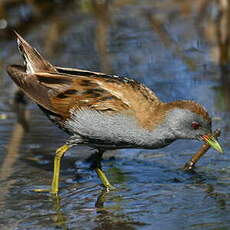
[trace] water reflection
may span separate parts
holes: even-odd
[[[54,218],[54,222],[56,226],[61,227],[61,229],[65,229],[64,230],[68,229],[67,222],[67,218],[64,214],[61,209],[61,198],[58,194],[58,196],[52,196],[53,209],[54,209],[56,217]]]
[[[9,177],[13,175],[14,173],[14,165],[16,164],[19,157],[19,152],[22,142],[23,138],[25,134],[28,130],[28,121],[30,118],[30,113],[28,109],[26,107],[27,103],[24,95],[19,89],[15,94],[13,106],[16,114],[17,116],[17,121],[13,128],[13,130],[7,146],[6,147],[6,155],[3,162],[2,162],[0,170],[0,180],[5,181],[7,181]],[[7,182],[6,182],[5,186],[1,189],[1,196],[0,200],[4,203],[5,202],[5,198],[9,192],[9,191],[15,180],[11,181],[11,180]]]
[[[92,229],[137,229],[131,225],[135,225],[144,226],[145,224],[146,223],[136,222],[126,215],[117,215],[113,213],[113,210],[118,210],[122,207],[119,208],[114,206],[112,208],[108,208],[104,207],[104,203],[106,200],[106,195],[108,195],[108,192],[106,190],[102,190],[98,197],[96,202],[95,205],[95,210],[91,209],[91,211],[95,211],[95,216],[93,221],[93,225]],[[62,198],[61,196],[52,196],[50,200],[51,203],[52,201],[52,208],[54,212],[52,215],[52,220],[54,221],[54,225],[60,227],[62,228],[60,229],[70,229],[74,224],[77,228],[77,223],[70,223],[73,222],[68,220],[68,216],[67,214],[69,210],[65,208],[65,204],[64,199],[65,201],[66,197]],[[84,212],[84,209],[79,209],[77,212]],[[74,196],[74,193],[71,194]],[[75,214],[78,215],[77,213]]]

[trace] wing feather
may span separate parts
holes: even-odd
[[[138,119],[143,126],[146,126],[149,120],[149,113],[145,113],[154,107],[151,105],[160,103],[158,99],[153,92],[142,84],[136,81],[127,78],[123,78],[111,75],[76,69],[71,69],[58,67],[56,72],[53,73],[49,72],[40,72],[32,74],[29,74],[24,71],[23,67],[15,66],[8,67],[8,71],[14,80],[24,91],[30,98],[43,107],[50,111],[58,114],[65,118],[69,117],[71,109],[77,110],[90,109],[105,113],[112,114],[120,112],[131,113]]]
[[[18,44],[18,46],[25,61],[25,67],[17,65],[10,65],[7,70],[9,74],[19,87],[34,101],[46,110],[56,114],[65,119],[71,116],[72,108],[75,111],[85,109],[89,109],[104,113],[112,114],[119,113],[130,113],[137,118],[142,126],[150,126],[148,122],[153,122],[152,117],[155,111],[154,110],[160,102],[153,92],[142,84],[137,82],[137,81],[112,75],[84,70],[78,69],[57,67],[52,65],[47,61],[31,46],[18,34],[16,33]]]

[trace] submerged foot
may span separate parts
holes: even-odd
[[[44,193],[49,193],[56,196],[58,195],[58,191],[53,191],[50,187],[49,189],[47,188],[48,189],[44,188],[41,188],[37,189],[32,189],[33,192]]]
[[[106,192],[112,191],[118,189],[116,187],[110,184],[106,185],[107,186],[103,185],[104,189],[105,187]]]

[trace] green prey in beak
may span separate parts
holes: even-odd
[[[215,140],[214,136],[210,134],[211,135],[204,135],[202,136],[202,140],[206,142],[208,144],[213,148],[218,151],[218,152],[223,153],[223,151],[220,145],[216,139]]]

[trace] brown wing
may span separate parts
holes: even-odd
[[[77,69],[70,69],[57,67],[57,71],[73,81],[69,86],[69,87],[59,91],[59,93],[51,97],[51,101],[53,106],[60,109],[61,113],[69,114],[68,113],[72,108],[77,109],[92,109],[101,112],[113,114],[119,112],[132,113],[140,122],[143,126],[147,126],[150,121],[152,121],[152,113],[149,113],[154,104],[159,104],[160,102],[153,92],[143,85],[131,79],[108,75],[101,73],[99,73]],[[62,76],[55,73],[53,76]]]
[[[31,73],[38,72],[42,70],[43,72],[48,71],[52,72],[56,72],[56,71],[55,67],[51,65],[48,61],[43,58],[38,51],[34,48],[26,41],[16,32],[15,32],[17,39],[18,48],[24,60],[24,64],[26,65],[26,71],[27,73]]]
[[[41,73],[27,74],[17,68],[11,66],[8,70],[9,73],[20,87],[24,90],[29,97],[46,109],[58,114],[65,118],[69,117],[71,109],[92,109],[97,111],[111,114],[121,112],[131,113],[138,118],[143,125],[149,120],[148,113],[144,116],[145,111],[149,111],[153,104],[158,104],[159,102],[158,98],[145,86],[135,81],[130,79],[107,75],[100,73],[93,72],[76,69],[69,69],[57,67],[58,73]]]
[[[7,71],[8,73],[17,85],[22,89],[25,94],[33,100],[33,101],[42,106],[50,111],[55,112],[55,107],[54,109],[52,105],[49,96],[49,89],[40,83],[35,74],[29,74],[24,71],[26,70],[25,66],[15,65],[11,65],[7,67]]]
[[[25,67],[14,65],[8,67],[8,73],[20,88],[35,102],[47,110],[57,114],[64,118],[64,119],[70,116],[71,109],[92,109],[101,112],[113,114],[119,112],[132,113],[140,122],[141,126],[148,126],[153,120],[154,108],[158,108],[156,105],[160,103],[157,97],[145,86],[133,80],[94,72],[76,69],[56,67],[52,65],[47,61],[27,42],[18,34],[16,32],[18,47],[25,61]]]

